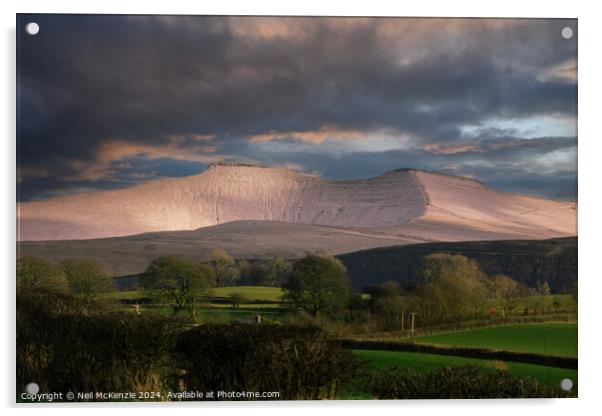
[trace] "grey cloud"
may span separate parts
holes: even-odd
[[[84,165],[96,163],[102,145],[116,139],[135,144],[164,145],[172,134],[213,134],[218,155],[228,159],[255,160],[266,159],[244,140],[250,136],[271,131],[313,131],[326,124],[366,132],[383,129],[414,136],[421,144],[475,142],[482,146],[480,138],[462,137],[462,125],[478,125],[491,118],[517,118],[539,115],[576,116],[576,81],[565,78],[541,78],[546,70],[576,58],[576,39],[565,41],[558,34],[565,25],[577,26],[575,20],[537,19],[512,20],[358,19],[305,18],[263,18],[37,15],[20,15],[18,31],[33,18],[42,26],[39,36],[20,35],[18,56],[19,144],[19,165],[26,168],[44,168],[51,177],[23,178],[20,196],[26,200],[48,194],[51,190],[85,185],[103,188],[145,176],[175,176],[201,170],[205,163],[166,158],[143,161],[143,155],[134,161],[135,170],[116,167],[114,180],[74,181]],[[308,156],[296,153],[294,161],[333,177],[350,177],[359,173],[347,167],[356,162],[351,158],[329,166],[319,166]],[[435,162],[427,151],[391,159],[399,168],[412,161],[427,169],[438,169],[444,162]],[[291,156],[272,154],[271,161],[291,161]],[[494,161],[502,152],[491,148],[485,149]],[[512,149],[534,145],[517,142]],[[452,154],[445,159],[456,163]]]

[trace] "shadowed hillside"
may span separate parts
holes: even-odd
[[[344,254],[338,256],[346,266],[354,286],[359,289],[392,279],[406,285],[411,282],[421,264],[422,258],[433,253],[461,254],[478,262],[482,270],[489,275],[504,274],[533,288],[539,282],[547,281],[553,293],[570,291],[571,284],[577,277],[577,237],[542,240],[521,240],[474,242],[432,243],[380,248]]]

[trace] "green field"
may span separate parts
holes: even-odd
[[[556,385],[564,378],[571,378],[576,384],[577,380],[577,370],[566,369],[532,364],[504,361],[497,361],[432,354],[394,351],[368,350],[353,350],[354,355],[367,361],[367,365],[373,368],[398,367],[402,367],[422,371],[426,371],[448,366],[456,366],[473,365],[486,368],[491,368],[506,369],[513,375],[519,377],[528,377],[535,378],[545,383]]]
[[[283,294],[282,288],[261,286],[228,286],[226,287],[218,287],[214,289],[212,295],[216,297],[228,297],[234,293],[238,293],[244,296],[251,301],[261,301],[280,302]],[[107,298],[123,300],[129,300],[141,298],[145,296],[144,291],[132,290],[130,291],[118,291],[107,293]]]
[[[138,299],[144,297],[143,291],[131,290],[129,291],[116,291],[105,293],[103,296],[109,299],[120,300],[129,300]]]
[[[248,308],[240,308],[234,309],[231,307],[210,307],[200,308],[197,312],[197,318],[200,323],[224,323],[253,318],[256,315],[261,315],[264,321],[277,318],[282,315],[282,311],[277,309],[263,308],[253,308],[250,304]],[[158,304],[150,304],[148,305],[143,305],[140,309],[141,314],[148,315],[172,316],[172,307]],[[122,310],[127,311],[134,312],[134,308],[124,305]],[[188,316],[188,312],[184,310],[180,312],[180,316]]]
[[[228,287],[218,287],[213,290],[212,297],[217,298],[227,298],[234,293],[239,293],[248,299],[234,309],[231,304],[220,302],[213,303],[205,302],[197,312],[198,322],[232,322],[251,318],[260,314],[264,320],[278,319],[286,311],[282,308],[281,299],[283,292],[280,288],[260,286],[230,286]],[[172,307],[159,303],[150,303],[140,306],[140,314],[146,314],[168,316],[172,315]],[[106,294],[107,298],[119,301],[130,301],[146,297],[144,291],[117,291]],[[131,306],[126,304],[120,304],[118,309],[134,313],[135,309]],[[180,313],[186,315],[187,310]]]
[[[227,297],[234,293],[238,293],[244,296],[250,300],[256,300],[279,302],[283,294],[283,290],[277,287],[255,286],[230,286],[226,287],[219,287],[214,289],[213,295],[217,297]]]
[[[461,331],[436,335],[417,337],[413,341],[423,343],[441,345],[495,349],[522,352],[577,357],[577,323],[537,323],[535,324],[527,324],[511,325]]]

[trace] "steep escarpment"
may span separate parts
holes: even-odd
[[[577,229],[576,203],[543,199],[503,192],[490,188],[475,180],[426,172],[416,171],[416,177],[425,190],[427,197],[425,211],[420,218],[420,222],[473,227],[484,232],[505,233],[524,236],[526,238],[549,238],[560,236],[576,235]]]
[[[18,204],[19,240],[46,240],[83,239],[122,236],[155,231],[189,230],[241,220],[258,220],[331,226],[373,227],[399,225],[419,216],[425,211],[425,199],[413,171],[397,172],[366,180],[339,181],[327,180],[314,176],[300,174],[284,169],[237,165],[215,165],[199,175],[181,178],[159,180],[120,190],[96,192]]]
[[[554,201],[511,194],[494,190],[475,180],[407,169],[388,172],[375,178],[341,181],[324,179],[279,168],[239,165],[214,165],[199,175],[153,181],[120,190],[93,192],[18,204],[18,237],[21,241],[93,239],[134,235],[142,233],[201,229],[237,221],[262,221],[355,229],[390,237],[373,239],[379,241],[394,239],[417,241],[449,241],[514,238],[549,238],[576,234],[576,203]]]

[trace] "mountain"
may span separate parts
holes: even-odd
[[[151,232],[193,230],[239,221],[270,221],[280,223],[360,229],[366,232],[389,235],[394,239],[416,241],[442,241],[521,238],[538,239],[576,235],[576,203],[549,200],[501,192],[487,187],[476,180],[416,170],[402,169],[388,172],[375,178],[343,181],[329,180],[284,169],[258,166],[215,164],[199,175],[151,181],[125,189],[93,192],[17,204],[18,239],[22,241],[92,239],[128,236]]]
[[[282,169],[242,165],[215,165],[198,175],[182,178],[157,180],[122,190],[95,192],[19,204],[19,256],[32,255],[56,261],[79,257],[94,258],[101,262],[114,277],[141,273],[154,258],[164,255],[180,255],[199,260],[208,260],[215,249],[224,249],[238,259],[253,259],[273,257],[298,258],[309,252],[347,253],[374,248],[447,241],[536,240],[576,235],[576,203],[555,201],[496,191],[475,180],[416,170],[401,169],[370,179],[343,181],[327,180]]]

